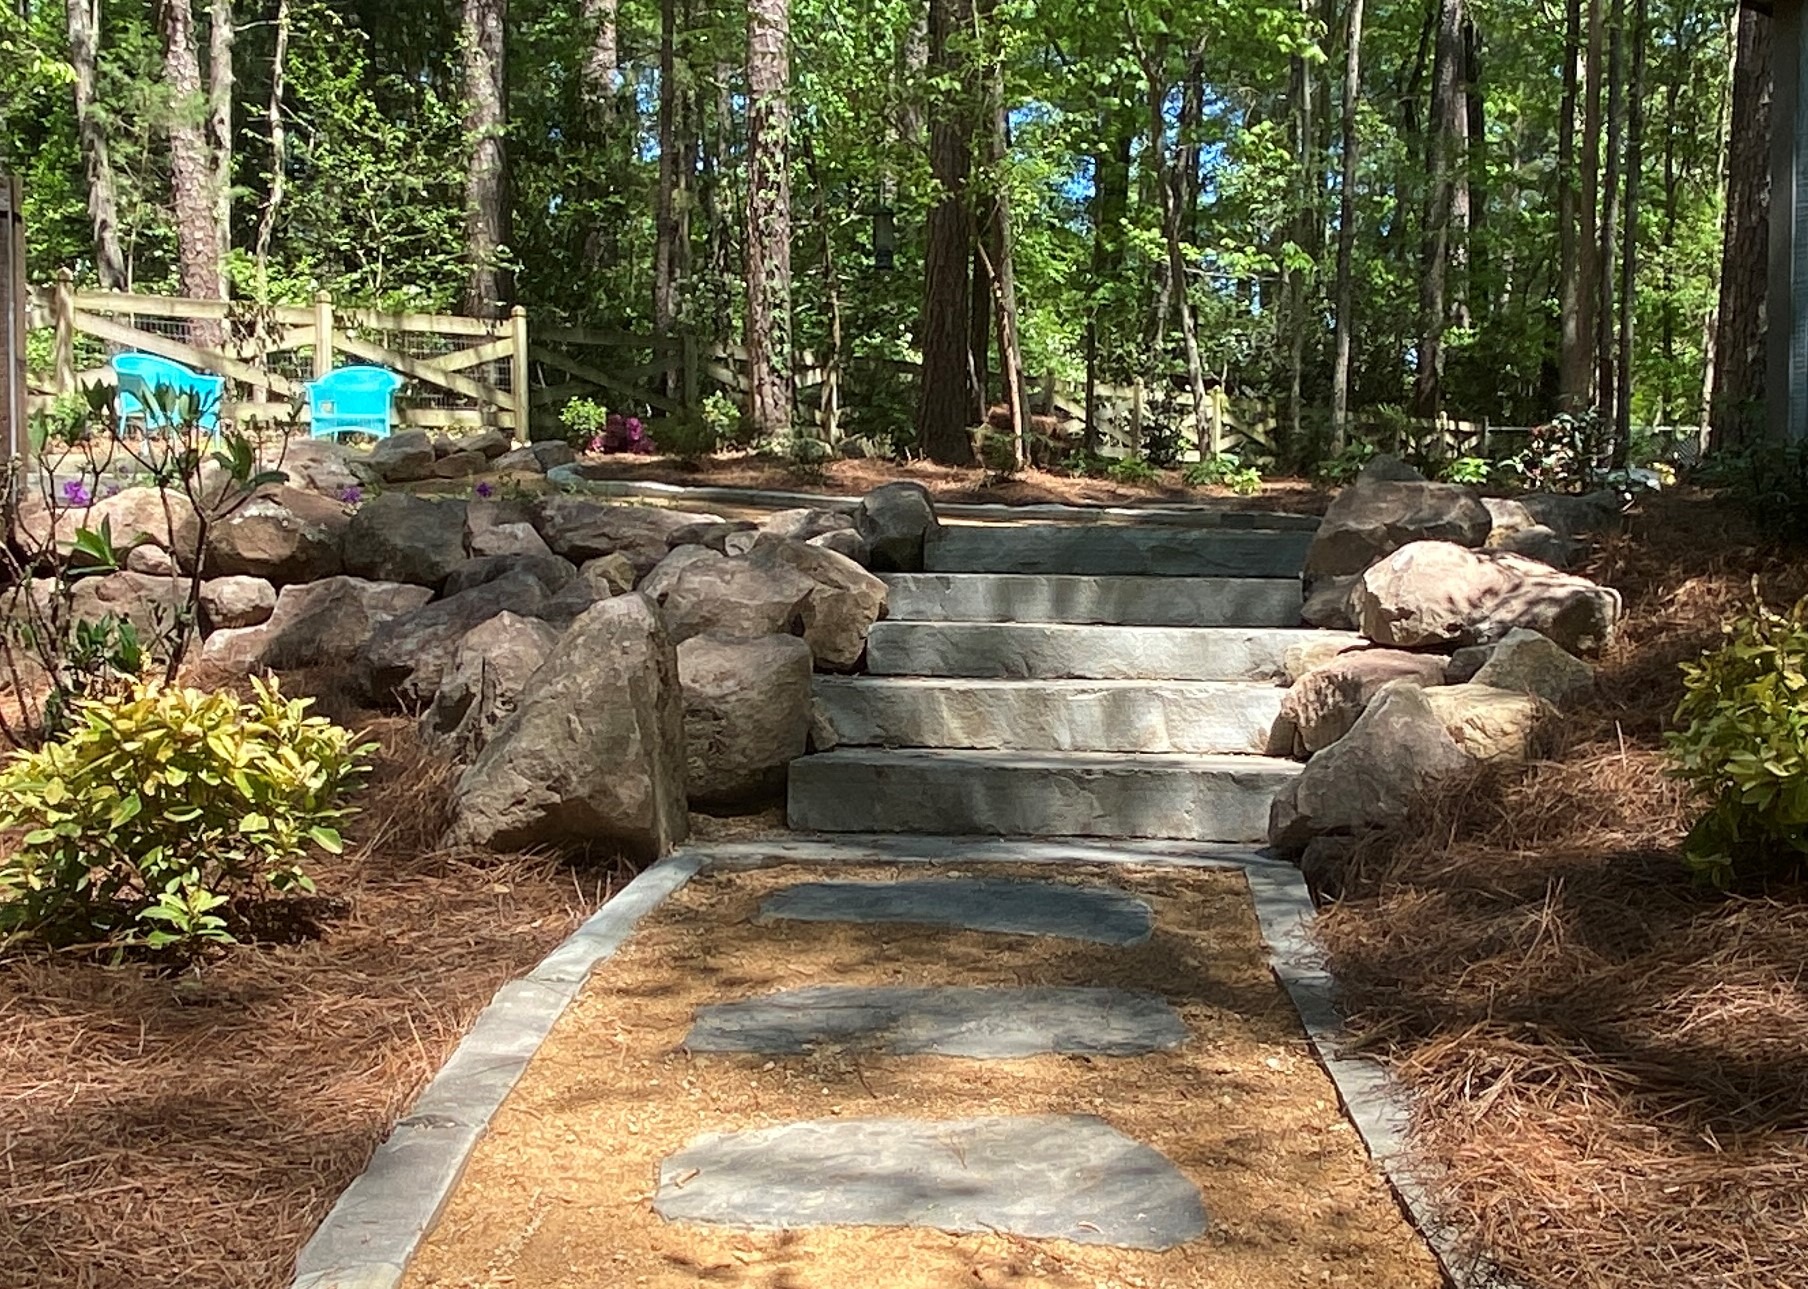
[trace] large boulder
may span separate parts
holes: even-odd
[[[1506,551],[1532,558],[1559,568],[1568,568],[1582,548],[1580,543],[1537,521],[1521,501],[1508,498],[1486,498],[1485,502],[1490,514],[1492,525],[1486,544],[1486,549]]]
[[[1357,476],[1357,482],[1426,482],[1426,476],[1416,468],[1396,456],[1385,453],[1378,453],[1362,466]]]
[[[1489,650],[1472,677],[1475,683],[1499,689],[1535,695],[1554,706],[1561,707],[1593,689],[1594,668],[1567,652],[1553,641],[1536,631],[1516,627]]]
[[[77,566],[89,562],[73,550],[77,531],[83,529],[99,533],[105,526],[117,551],[141,544],[165,551],[172,550],[180,538],[189,504],[179,488],[169,491],[167,513],[163,496],[152,486],[133,486],[97,499],[88,507],[58,505],[50,508],[37,498],[23,498],[19,513],[20,537],[28,555],[35,557],[41,550],[51,559],[66,560]]]
[[[574,463],[577,459],[575,450],[563,440],[550,440],[531,444],[506,453],[495,459],[494,467],[497,472],[528,472],[544,474],[549,469]]]
[[[1446,542],[1416,542],[1400,549],[1364,573],[1352,591],[1351,602],[1358,630],[1375,643],[1404,647],[1452,644],[1462,646],[1497,642],[1515,627],[1538,631],[1574,654],[1594,653],[1608,643],[1623,611],[1618,592],[1512,553],[1475,551]]]
[[[639,579],[638,589],[657,604],[672,588],[681,574],[695,563],[722,560],[723,555],[706,547],[696,546],[682,546],[672,550],[652,571]]]
[[[1346,736],[1313,758],[1277,795],[1270,810],[1270,844],[1282,854],[1297,855],[1315,836],[1345,834],[1403,822],[1417,796],[1463,771],[1472,763],[1447,730],[1443,717],[1428,702],[1428,692],[1411,683],[1398,683],[1376,696]]]
[[[347,572],[374,581],[408,582],[437,589],[466,561],[465,539],[466,507],[461,500],[436,500],[390,491],[363,504],[351,519],[345,543],[345,564]]]
[[[1444,541],[1467,547],[1480,547],[1487,538],[1492,523],[1486,506],[1469,490],[1461,486],[1426,482],[1364,478],[1344,489],[1331,503],[1307,553],[1304,569],[1309,585],[1315,586],[1321,578],[1357,575],[1402,546],[1425,540]]]
[[[1341,631],[1353,630],[1355,624],[1350,605],[1350,595],[1358,575],[1320,575],[1306,581],[1301,613],[1302,620],[1310,625],[1330,630]]]
[[[758,534],[757,526],[747,521],[710,520],[688,525],[670,532],[666,537],[668,548],[692,545],[705,547],[727,554],[726,545],[730,538],[743,534]]]
[[[607,595],[622,595],[635,588],[637,573],[632,561],[619,552],[587,561],[580,568],[580,575],[600,590],[607,587]],[[600,593],[597,598],[608,598]]]
[[[467,533],[466,547],[472,556],[552,556],[552,552],[536,529],[528,522],[493,524],[475,533]]]
[[[651,604],[637,594],[598,603],[578,618],[520,694],[515,711],[504,720],[455,786],[452,842],[481,848],[514,849],[543,845],[600,846],[644,862],[666,852],[687,837],[683,706],[675,650]]]
[[[695,636],[711,633],[745,638],[773,634],[804,635],[805,612],[819,585],[809,577],[787,566],[758,566],[743,557],[696,561],[685,567],[659,597],[658,606],[673,641],[679,643]]]
[[[1534,695],[1495,688],[1475,682],[1426,690],[1426,699],[1462,752],[1474,761],[1523,763],[1530,757],[1534,738],[1541,723],[1555,710]]]
[[[395,702],[418,710],[432,700],[451,665],[459,643],[471,629],[505,611],[525,617],[542,617],[552,597],[541,580],[528,570],[515,568],[488,582],[430,604],[380,625],[358,655],[371,697],[380,702]]]
[[[715,517],[663,510],[650,506],[616,505],[575,496],[550,496],[541,498],[534,508],[533,521],[552,551],[578,564],[605,555],[621,553],[634,562],[638,577],[644,577],[668,555],[670,534]]]
[[[811,713],[812,656],[810,646],[793,636],[768,636],[750,640],[697,635],[676,647],[683,697],[689,801],[698,806],[721,807],[749,804],[782,791],[789,762],[805,754]]]
[[[263,579],[243,576],[209,579],[200,586],[198,606],[201,625],[208,632],[257,626],[269,620],[274,611],[278,596],[275,587]]]
[[[539,581],[548,594],[557,594],[578,578],[578,572],[569,562],[550,554],[533,555],[500,555],[472,558],[461,563],[445,581],[441,594],[448,598],[493,581],[512,572],[524,572]]]
[[[329,578],[342,572],[344,540],[352,519],[342,502],[285,485],[261,492],[211,528],[203,568],[208,577],[239,575],[261,577],[279,586]],[[174,552],[185,573],[191,570],[198,534],[198,518],[185,514]]]
[[[307,584],[291,585],[280,590],[269,620],[255,627],[217,631],[205,640],[201,661],[236,670],[271,669],[328,666],[351,662],[375,631],[385,623],[421,609],[432,596],[427,588],[401,583],[377,583],[341,576]]]
[[[433,440],[426,430],[412,429],[394,432],[376,444],[370,453],[369,465],[382,481],[390,483],[414,482],[432,477],[437,458]]]
[[[131,624],[147,648],[155,637],[170,628],[185,605],[188,586],[187,581],[125,571],[81,578],[70,588],[69,621],[97,623],[108,617]]]
[[[494,730],[514,709],[529,680],[552,651],[562,633],[553,625],[505,611],[476,626],[459,639],[450,666],[421,722],[422,738],[456,762],[468,762],[487,743]]]
[[[510,436],[504,431],[494,428],[484,428],[443,440],[435,447],[440,448],[442,457],[456,455],[460,453],[473,453],[489,460],[495,460],[507,454],[514,446]]]
[[[874,623],[886,614],[887,584],[849,558],[806,542],[762,536],[748,557],[750,563],[759,568],[786,568],[807,576],[817,586],[805,604],[803,634],[820,668],[832,671],[853,671],[865,652],[867,638]]]
[[[855,527],[868,544],[872,569],[887,572],[917,572],[923,570],[925,545],[935,539],[940,527],[930,495],[922,485],[909,482],[899,482],[882,486],[863,497],[855,513]]]
[[[1280,717],[1293,731],[1296,752],[1307,755],[1322,751],[1347,735],[1375,695],[1389,684],[1403,681],[1425,687],[1443,683],[1445,660],[1440,655],[1411,653],[1392,649],[1367,649],[1340,654],[1302,676],[1281,701]]]
[[[761,532],[779,538],[806,542],[814,538],[833,532],[856,531],[854,515],[843,511],[812,508],[798,508],[775,512],[766,517],[758,526]]]
[[[277,468],[286,474],[292,486],[341,502],[358,495],[381,478],[367,457],[355,456],[344,447],[327,439],[292,437],[284,444]]]

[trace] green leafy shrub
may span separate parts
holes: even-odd
[[[1695,473],[1695,481],[1709,487],[1720,487],[1747,514],[1764,535],[1775,540],[1797,542],[1808,540],[1808,446],[1793,444],[1765,444],[1746,450],[1716,454]]]
[[[1483,485],[1490,481],[1493,470],[1492,463],[1482,457],[1464,456],[1442,462],[1434,475],[1442,482],[1463,485]]]
[[[659,452],[683,461],[696,461],[715,452],[722,441],[718,426],[698,412],[686,412],[650,422],[649,429],[653,442]]]
[[[1246,466],[1236,454],[1222,451],[1216,455],[1188,465],[1183,473],[1183,481],[1191,487],[1222,486],[1239,495],[1253,495],[1261,490],[1261,473],[1252,466]]]
[[[1594,408],[1582,414],[1560,413],[1548,423],[1532,428],[1525,449],[1499,462],[1499,472],[1528,489],[1569,493],[1586,493],[1599,485],[1610,453],[1611,428]]]
[[[1112,463],[1106,470],[1106,476],[1114,482],[1127,485],[1139,485],[1152,484],[1159,481],[1159,472],[1148,460],[1140,456],[1127,456]]]
[[[1342,485],[1353,481],[1363,468],[1377,453],[1377,447],[1371,442],[1353,439],[1340,453],[1319,462],[1314,471],[1317,477],[1327,483]]]
[[[589,451],[604,431],[609,415],[607,409],[593,400],[585,398],[575,398],[568,401],[560,410],[559,416],[566,440],[575,451]]]
[[[72,729],[35,751],[16,751],[0,772],[0,829],[23,833],[0,862],[0,929],[38,934],[54,942],[103,942],[188,952],[233,939],[225,913],[230,902],[313,887],[301,864],[312,847],[338,854],[345,798],[365,771],[371,747],[324,718],[307,715],[312,699],[285,699],[275,682],[254,681],[255,698],[243,702],[232,694],[145,683],[120,696],[77,701]]]
[[[1808,856],[1808,635],[1804,601],[1785,616],[1761,607],[1729,628],[1726,645],[1683,667],[1686,693],[1675,714],[1677,729],[1666,737],[1674,771],[1708,807],[1691,828],[1685,846],[1686,861],[1698,875],[1723,889],[1737,877],[1798,874]]]

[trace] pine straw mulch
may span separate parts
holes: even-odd
[[[1808,591],[1808,562],[1760,544],[1737,512],[1707,496],[1689,493],[1651,500],[1587,571],[1626,594],[1626,632],[1602,663],[1597,699],[1567,720],[1546,760],[1516,774],[1485,776],[1431,802],[1407,831],[1365,842],[1341,872],[1343,898],[1327,909],[1320,930],[1362,1043],[1384,1056],[1418,1095],[1413,1140],[1449,1213],[1505,1271],[1530,1287],[1808,1286],[1808,897],[1788,886],[1721,896],[1693,886],[1678,857],[1690,805],[1664,770],[1661,735],[1682,691],[1676,664],[1719,642],[1722,623],[1750,605],[1755,574],[1768,601],[1786,605]]]
[[[529,858],[437,851],[448,796],[447,767],[422,752],[407,721],[386,717],[368,725],[381,750],[344,858],[311,865],[322,896],[266,932],[268,943],[231,952],[199,973],[103,964],[74,954],[16,956],[0,964],[0,1284],[19,1287],[245,1289],[287,1286],[298,1248],[500,984],[530,967],[612,891],[617,873]]]

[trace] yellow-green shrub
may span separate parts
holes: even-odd
[[[122,696],[81,700],[69,732],[35,751],[16,752],[0,771],[0,828],[22,832],[0,860],[0,925],[62,941],[100,941],[186,949],[233,939],[223,910],[232,900],[313,887],[301,864],[311,847],[335,853],[342,847],[337,825],[350,813],[342,803],[365,769],[369,747],[326,719],[306,714],[312,699],[285,699],[274,682],[254,681],[254,698],[145,683]]]
[[[1760,608],[1731,627],[1726,645],[1684,668],[1686,694],[1676,712],[1677,729],[1667,739],[1676,772],[1708,806],[1687,837],[1685,856],[1698,874],[1724,888],[1737,875],[1776,875],[1799,871],[1808,855],[1808,613],[1800,603],[1787,616]]]

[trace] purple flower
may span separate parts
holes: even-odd
[[[487,481],[477,483],[474,489],[476,497],[487,499],[494,495],[495,489],[493,485]]]
[[[356,485],[348,485],[341,488],[337,494],[337,498],[341,503],[352,506],[361,504],[363,497],[362,489]]]
[[[625,428],[631,442],[638,440],[643,431],[642,422],[636,417],[628,417],[625,422]]]
[[[80,480],[68,480],[61,486],[62,499],[71,507],[86,508],[93,504],[93,498],[87,487]]]
[[[110,482],[103,487],[103,497],[108,498],[118,495],[122,489],[119,484]]]

